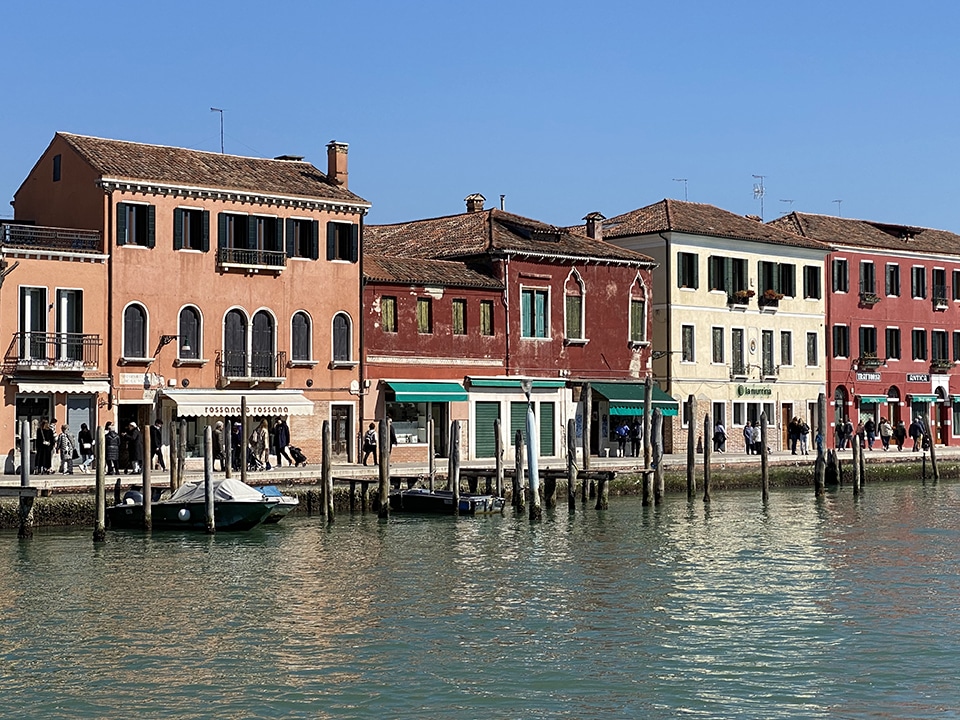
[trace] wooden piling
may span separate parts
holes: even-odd
[[[542,518],[538,462],[539,456],[539,435],[535,417],[530,400],[529,392],[526,393],[528,402],[526,414],[527,448],[528,481],[530,492],[530,503],[529,518],[531,522],[539,522]]]
[[[860,437],[856,433],[852,439],[851,448],[852,452],[853,478],[853,492],[854,496],[859,496],[861,489],[861,472],[860,455],[862,451],[860,444]]]
[[[602,473],[597,479],[597,489],[596,496],[597,500],[595,508],[598,510],[607,510],[609,506],[609,490],[608,473]]]
[[[433,417],[427,418],[427,427],[426,431],[427,439],[428,463],[428,488],[432,493],[435,488],[435,484],[436,466],[434,433],[435,431]]]
[[[568,510],[574,513],[576,506],[576,487],[577,477],[576,454],[576,419],[570,418],[567,423],[567,491]]]
[[[178,476],[179,438],[179,423],[176,421],[172,421],[170,427],[170,459],[168,472],[169,474],[169,483],[171,494],[179,487]]]
[[[651,441],[652,401],[652,394],[653,380],[651,376],[647,376],[644,380],[644,390],[643,413],[642,422],[644,469],[649,471],[651,467],[652,449]],[[646,473],[645,477],[649,478],[652,484],[652,480],[650,473]]]
[[[95,490],[95,526],[93,536],[94,542],[102,542],[106,539],[105,526],[105,434],[103,426],[98,426],[96,430],[95,453],[96,471]]]
[[[860,484],[859,482],[861,493],[864,490],[866,482],[866,465],[865,461],[866,453],[864,452],[865,448],[865,444],[861,442],[861,446],[858,460],[860,471]],[[862,440],[866,437],[860,434],[859,438]]]
[[[223,443],[225,477],[232,478],[233,451],[232,444],[232,438],[233,422],[226,418],[224,424],[225,425]]]
[[[249,428],[249,419],[247,414],[248,408],[246,395],[241,395],[241,427],[240,450],[241,454],[240,461],[240,478],[242,482],[247,483],[248,468],[248,464],[247,460],[248,456],[250,431]]]
[[[495,466],[496,474],[496,493],[497,497],[504,497],[504,447],[503,438],[501,432],[501,423],[498,417],[494,421]]]
[[[20,440],[21,460],[20,483],[21,489],[30,487],[31,437],[29,420],[22,420],[21,425],[21,435]],[[23,539],[28,539],[33,537],[34,516],[33,511],[34,498],[25,494],[20,494],[18,506],[19,521],[18,538]]]
[[[183,417],[179,419],[178,442],[179,446],[177,462],[177,488],[172,488],[172,490],[178,489],[184,482],[186,473],[187,441],[187,419]]]
[[[769,498],[769,470],[768,447],[768,434],[767,419],[765,413],[761,412],[760,418],[761,442],[761,476],[762,500],[765,504]]]
[[[325,523],[332,523],[334,519],[334,509],[332,463],[332,428],[329,420],[323,420],[322,427],[321,470],[322,497],[324,505],[322,516]]]
[[[448,470],[448,488],[452,490],[453,494],[453,509],[455,515],[459,515],[460,487],[460,420],[453,420],[450,425],[449,451]]]
[[[213,454],[212,427],[208,424],[204,430],[204,487],[205,509],[205,529],[207,534],[215,534],[216,530],[215,510],[213,486]]]
[[[585,383],[581,393],[583,405],[583,420],[582,424],[583,428],[582,445],[583,452],[582,465],[585,472],[591,470],[590,455],[592,412],[592,392],[590,383]],[[586,483],[584,483],[584,490],[582,499],[585,503],[587,499],[586,488]]]
[[[390,463],[390,435],[388,421],[382,418],[378,424],[378,440],[380,455],[378,497],[378,516],[382,519],[389,519]]]
[[[655,472],[652,475],[654,504],[658,505],[662,503],[664,497],[665,487],[663,463],[663,414],[659,407],[653,411],[652,426],[652,464]]]
[[[152,526],[152,480],[151,476],[152,466],[151,427],[149,409],[141,408],[139,415],[141,435],[142,455],[142,462],[141,469],[142,473],[143,519],[143,530],[150,530]]]
[[[687,401],[687,416],[688,420],[687,425],[688,429],[687,438],[687,466],[686,470],[687,488],[687,495],[688,499],[694,499],[696,492],[696,481],[695,477],[696,459],[695,441],[696,415],[696,400],[694,394],[689,394]]]
[[[525,505],[524,499],[523,468],[523,451],[524,447],[522,431],[517,430],[515,434],[515,440],[514,444],[515,454],[515,469],[513,481],[513,490],[512,503],[517,512],[522,512]]]
[[[927,417],[923,417],[922,421],[924,437],[926,438],[926,441],[929,448],[932,477],[933,481],[939,481],[940,476],[936,454],[934,439],[932,436]]]
[[[815,466],[815,497],[822,497],[825,493],[825,484],[826,470],[825,453],[827,433],[826,422],[826,399],[824,393],[819,393],[817,404],[817,416],[816,423],[815,447],[817,454]],[[817,436],[821,441],[816,441]]]
[[[838,472],[838,462],[836,453],[833,449],[826,451],[825,457],[824,480],[825,483],[836,484],[840,484],[840,478]]]
[[[703,502],[710,502],[710,490],[711,472],[712,428],[710,420],[710,414],[708,413],[704,417],[703,434],[704,441],[703,443],[704,483],[704,489]]]

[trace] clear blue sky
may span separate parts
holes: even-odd
[[[689,198],[745,214],[761,211],[753,195],[754,175],[766,175],[765,220],[794,210],[832,214],[856,217],[960,231],[960,132],[960,2],[806,2],[676,1],[666,2],[456,2],[452,0],[300,2],[33,2],[6,5],[0,56],[4,77],[0,171],[0,217],[11,217],[8,201],[56,131],[219,151],[219,117],[210,107],[224,108],[226,152],[269,157],[297,153],[325,169],[325,144],[332,139],[350,143],[350,188],[373,203],[368,222],[383,223],[462,212],[464,196],[481,191],[494,206],[505,193],[507,210],[555,224],[573,224],[591,210],[610,216],[668,197],[683,198],[685,177]]]

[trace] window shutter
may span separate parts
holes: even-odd
[[[535,321],[536,325],[535,334],[538,337],[547,337],[547,332],[546,324],[547,318],[547,314],[546,301],[547,297],[545,292],[537,292],[535,295],[536,310],[535,311]]]
[[[708,258],[708,290],[713,290],[717,288],[717,279],[715,276],[715,260],[712,256]]]
[[[733,258],[724,258],[723,266],[724,270],[724,284],[723,288],[728,294],[732,294],[737,288],[734,288],[733,283]]]
[[[210,215],[209,211],[205,210],[202,213],[202,220],[201,251],[208,252],[210,245]]]
[[[128,207],[126,203],[117,203],[116,240],[118,246],[126,245],[127,219],[127,215]]]
[[[294,257],[296,254],[295,239],[296,236],[295,231],[295,220],[288,218],[286,221],[286,252],[288,257]]]
[[[227,219],[226,214],[221,212],[222,213],[218,213],[218,248],[225,248],[227,245]]]
[[[771,269],[773,289],[776,293],[781,293],[780,271],[781,265],[775,263],[771,263]]]
[[[284,242],[284,223],[283,219],[278,217],[274,219],[275,221],[275,232],[276,236],[275,241],[275,246],[271,249],[283,252],[285,247]]]
[[[678,254],[677,269],[677,273],[676,284],[678,288],[683,287],[684,271],[683,257],[684,257],[683,253]]]
[[[695,255],[693,262],[693,289],[699,289],[699,255]]]
[[[247,249],[257,249],[257,221],[251,216],[246,216],[247,230]]]
[[[174,250],[178,250],[183,248],[183,219],[184,213],[182,209],[176,208],[174,212],[173,244]]]
[[[147,209],[147,247],[151,248],[155,247],[156,235],[155,231],[156,221],[156,210],[155,206],[151,205]]]
[[[336,225],[332,222],[327,222],[327,260],[329,261],[335,259],[336,255]]]
[[[311,236],[310,255],[311,259],[317,260],[319,256],[319,222],[314,220],[315,221],[310,221]]]
[[[351,224],[351,238],[350,261],[356,263],[359,258],[359,225],[355,224]]]

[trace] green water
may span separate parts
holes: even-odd
[[[957,718],[960,651],[960,485],[873,485],[859,502],[846,489],[818,504],[810,491],[774,491],[765,509],[757,492],[716,494],[709,507],[674,496],[654,512],[633,499],[614,499],[608,512],[550,513],[539,526],[518,518],[393,518],[386,524],[369,515],[342,516],[327,530],[314,518],[292,517],[275,527],[234,535],[111,533],[106,544],[94,546],[89,531],[38,532],[32,541],[18,542],[14,533],[0,533],[0,718],[438,718]]]

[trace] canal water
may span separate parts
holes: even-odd
[[[960,485],[871,485],[858,502],[846,488],[818,504],[809,490],[773,491],[765,508],[757,492],[718,492],[709,506],[672,495],[660,510],[643,509],[637,499],[613,499],[608,512],[548,513],[539,526],[517,518],[394,518],[382,524],[372,515],[343,515],[327,530],[316,518],[290,517],[278,526],[243,534],[109,533],[107,544],[93,546],[90,530],[38,531],[33,540],[19,543],[14,533],[0,533],[0,718],[623,718],[939,718],[960,716]]]

